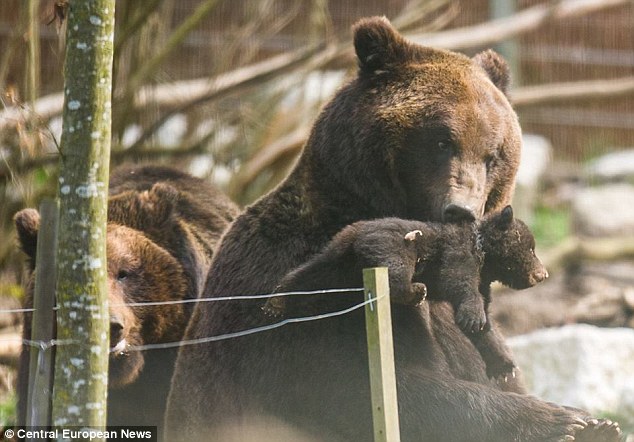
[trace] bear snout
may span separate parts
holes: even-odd
[[[110,347],[120,352],[124,350],[118,348],[119,344],[124,341],[123,337],[124,325],[123,321],[120,316],[115,314],[110,314]]]
[[[537,270],[530,275],[529,282],[531,286],[533,286],[541,282],[542,282],[549,277],[548,271],[542,266],[542,267]]]
[[[448,203],[445,207],[442,214],[443,222],[455,223],[460,222],[471,222],[475,221],[476,217],[474,211],[470,206],[453,203]]]

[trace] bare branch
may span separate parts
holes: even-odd
[[[210,80],[193,80],[189,82],[180,82],[169,87],[156,88],[151,98],[152,102],[162,95],[163,99],[160,103],[165,104],[168,99],[182,104],[167,111],[143,133],[139,139],[130,148],[134,150],[138,148],[164,124],[172,115],[183,112],[203,103],[224,97],[228,95],[248,88],[306,64],[320,66],[337,55],[337,48],[332,46],[318,46],[273,57],[264,61],[217,76]],[[143,107],[148,96],[141,94],[138,99],[137,103],[139,107]]]
[[[625,77],[623,78],[559,83],[555,83],[517,88],[511,92],[511,100],[515,108],[529,107],[537,105],[576,101],[588,101],[621,96],[625,96],[634,94],[634,77]]]
[[[489,46],[506,39],[532,31],[552,21],[582,16],[601,10],[630,3],[632,0],[562,0],[546,4],[542,4],[527,8],[511,16],[468,27],[459,28],[437,33],[428,33],[408,36],[408,38],[420,44],[435,47],[457,50]]]
[[[259,174],[268,167],[275,163],[280,157],[290,154],[298,154],[305,142],[308,136],[310,127],[302,127],[278,139],[272,143],[260,149],[248,162],[243,165],[233,179],[232,186],[236,188],[241,189],[247,186],[256,179]]]
[[[168,56],[177,49],[193,29],[198,26],[207,15],[212,12],[218,0],[206,0],[179,26],[173,31],[166,43],[157,54],[156,54],[137,71],[128,82],[128,90],[134,90],[141,86],[145,81]]]

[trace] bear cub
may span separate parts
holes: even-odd
[[[484,360],[490,377],[514,375],[514,364],[501,336],[492,328],[488,312],[491,282],[498,281],[516,290],[531,287],[547,278],[548,273],[534,252],[535,244],[534,237],[525,223],[513,216],[512,208],[508,206],[500,212],[475,223],[447,224],[401,220],[392,218],[357,222],[345,228],[338,235],[341,241],[332,241],[339,247],[328,247],[316,257],[311,266],[303,266],[288,275],[281,283],[276,291],[308,290],[321,287],[324,279],[332,283],[332,288],[344,288],[344,281],[361,280],[362,268],[384,266],[388,267],[392,302],[415,305],[425,299],[429,289],[430,298],[449,301],[455,309],[455,321],[477,348]],[[283,297],[271,297],[262,308],[270,317],[291,314],[317,314],[325,295],[302,295],[295,298]],[[331,298],[328,305],[333,306]]]

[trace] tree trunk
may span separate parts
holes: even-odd
[[[58,279],[56,289],[59,309],[57,313],[57,347],[53,401],[53,427],[79,426],[104,427],[106,422],[107,375],[109,348],[109,324],[106,249],[106,221],[111,131],[111,99],[115,0],[74,0],[69,3],[66,39],[67,45],[64,71],[65,82],[58,197],[60,201],[60,214],[58,240]]]

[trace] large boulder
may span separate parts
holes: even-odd
[[[611,329],[581,324],[576,324],[555,328],[545,329],[514,337],[508,340],[530,392],[543,399],[589,410],[594,413],[607,413],[618,416],[623,424],[634,424],[634,330],[625,328],[615,328]]]
[[[597,179],[607,181],[622,180],[634,177],[634,148],[622,151],[609,153],[598,158],[590,162],[586,168],[586,172],[593,177]]]
[[[543,176],[552,158],[552,147],[549,140],[541,136],[533,134],[522,134],[522,146],[521,159],[516,178],[516,187],[513,202],[514,210],[519,218],[529,223],[532,221],[533,211],[538,195],[542,181]]]
[[[590,236],[603,236],[634,235],[634,207],[631,203],[634,199],[634,186],[625,183],[604,185],[597,187],[584,189],[578,192],[572,201],[573,217],[576,231],[580,234]]]

